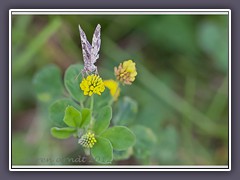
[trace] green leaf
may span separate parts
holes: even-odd
[[[153,146],[156,145],[157,140],[155,135],[152,131],[151,129],[141,125],[137,125],[131,128],[132,132],[133,131],[137,138],[136,137],[136,142],[134,146],[134,154],[137,158],[142,159],[149,158],[152,154],[153,148],[154,150]]]
[[[94,134],[99,134],[105,130],[107,129],[110,124],[110,121],[112,117],[112,108],[110,106],[106,106],[101,109],[100,110],[95,122],[94,121],[93,130],[96,133]]]
[[[94,159],[99,163],[104,164],[110,164],[112,162],[113,158],[113,149],[111,144],[109,140],[101,137],[96,137],[97,142],[96,143],[91,150],[91,154]]]
[[[65,113],[65,109],[69,106],[71,106],[75,107],[78,111],[80,107],[79,107],[76,103],[69,99],[61,99],[56,101],[50,106],[49,111],[49,116],[53,126],[64,127],[68,126],[63,121]]]
[[[91,118],[91,110],[87,108],[83,108],[81,111],[82,117],[82,122],[80,126],[81,128],[82,126],[82,128],[87,126],[88,125],[89,125]]]
[[[75,128],[67,127],[63,128],[53,127],[52,129],[51,127],[51,132],[52,136],[56,138],[63,139],[69,138],[72,134],[76,132],[76,129]]]
[[[113,150],[113,156],[114,160],[118,160],[117,161],[121,160],[125,160],[129,158],[133,153],[133,148],[131,147],[126,150],[119,151],[117,150]]]
[[[61,72],[59,68],[57,66],[53,65],[49,65],[47,66],[41,70],[34,76],[33,81],[34,86],[37,97],[39,101],[47,103],[50,103],[57,98],[62,96],[64,91],[64,89],[63,85],[61,81]]]
[[[135,136],[127,127],[121,126],[116,126],[108,129],[101,134],[101,137],[105,137],[105,138],[109,139],[113,147],[113,149],[118,150],[125,150],[130,147],[134,145],[135,141]]]
[[[113,122],[116,125],[127,126],[133,122],[136,116],[138,109],[137,102],[131,98],[125,96],[123,99],[119,100],[118,105],[117,103],[117,108],[116,112],[118,112],[114,115]]]
[[[81,70],[83,69],[83,66],[79,64],[74,64],[76,65],[71,65],[66,71],[64,77],[64,83],[66,88],[69,93],[75,100],[79,102],[80,101],[84,100],[85,96],[84,97],[83,92],[80,88],[80,84],[82,80]]]
[[[63,120],[68,126],[73,127],[80,127],[80,126],[82,122],[82,116],[80,112],[75,108],[72,106],[68,106],[65,111],[65,113],[64,120]]]

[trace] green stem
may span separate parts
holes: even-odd
[[[110,101],[108,103],[109,106],[113,106],[112,105],[114,101],[114,97],[112,97]]]
[[[82,129],[78,128],[77,129],[77,138],[80,138],[83,134],[84,133]]]
[[[84,106],[83,101],[78,102],[80,103],[80,107],[83,108],[84,108]]]
[[[90,107],[91,113],[92,111],[91,116],[91,119],[89,124],[88,127],[89,128],[91,128],[93,126],[94,122],[93,111],[92,113],[94,104],[94,96],[93,94],[90,98]]]
[[[90,106],[91,112],[93,110],[94,102],[94,95],[91,96]]]
[[[87,156],[90,156],[90,149],[88,148],[84,148],[84,151]]]

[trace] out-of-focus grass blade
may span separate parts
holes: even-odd
[[[138,68],[142,75],[139,79],[144,86],[152,92],[158,97],[163,100],[170,105],[176,110],[180,113],[187,117],[188,119],[205,133],[207,133],[210,135],[224,138],[228,137],[223,133],[227,132],[227,127],[224,127],[216,124],[211,121],[210,119],[197,109],[175,93],[174,91],[169,88],[158,79],[154,76],[146,69],[140,65],[139,64]],[[148,80],[151,79],[151,81]]]
[[[63,28],[63,31],[64,35],[59,37],[61,44],[62,47],[65,52],[67,52],[67,54],[71,55],[72,58],[78,62],[83,62],[82,57],[81,50],[82,52],[80,45],[81,47],[80,37],[78,27],[74,27],[76,28],[71,31],[77,31],[78,35],[78,39],[77,43],[76,43],[71,34],[72,33],[69,33],[65,30]]]
[[[55,19],[47,25],[33,40],[33,41],[29,43],[29,44],[24,51],[20,55],[16,56],[13,63],[13,67],[12,72],[14,76],[15,76],[22,72],[32,59],[33,57],[38,51],[46,42],[59,28],[61,24],[61,23],[60,19]]]
[[[34,16],[29,15],[23,16],[18,16],[12,19],[16,20],[15,21],[15,23],[13,24],[12,33],[12,42],[14,46],[12,47],[16,48],[18,45],[23,43],[22,40],[27,37],[26,31],[29,25],[30,24],[33,17]]]
[[[159,98],[163,100],[173,108],[177,111],[182,114],[186,117],[203,132],[213,136],[224,138],[227,138],[226,134],[223,133],[227,132],[227,127],[221,126],[212,122],[210,119],[201,112],[178,95],[175,92],[153,75],[144,67],[140,64],[137,64],[138,72],[142,72],[138,74],[138,79],[141,84],[147,89],[154,94]],[[109,39],[108,40],[106,36],[105,39],[105,43],[106,47],[111,47],[112,49],[110,52],[107,48],[103,49],[103,50],[108,57],[116,61],[118,61],[117,60],[116,56],[119,54],[123,55],[121,56],[132,57],[122,50],[114,43]]]
[[[226,106],[227,104],[228,99],[227,92],[223,92],[227,90],[228,82],[228,77],[227,77],[223,80],[222,85],[221,85],[216,93],[216,94],[213,98],[212,102],[209,107],[207,114],[209,118],[215,121],[216,120],[221,116],[221,114]]]
[[[196,139],[193,140],[192,129],[192,124],[190,120],[184,116],[182,119],[184,121],[181,126],[182,132],[182,137],[185,148],[185,153],[189,155],[187,156],[186,157],[186,162],[190,163],[188,164],[192,164],[194,163],[193,158],[195,156],[193,152],[197,151],[194,149],[195,147],[193,144]],[[186,76],[185,87],[185,98],[188,102],[189,103],[193,105],[194,103],[194,97],[196,93],[196,79],[188,76]]]

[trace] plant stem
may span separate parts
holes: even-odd
[[[84,108],[84,106],[83,101],[78,102],[80,103],[80,107],[83,108]]]
[[[91,96],[90,106],[91,112],[93,110],[94,102],[94,95]]]

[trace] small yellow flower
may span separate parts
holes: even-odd
[[[105,79],[104,84],[110,91],[111,96],[112,96],[115,101],[117,100],[120,94],[120,89],[117,82],[113,80],[106,80]]]
[[[101,94],[103,91],[104,93],[105,87],[101,77],[99,75],[93,74],[88,76],[86,77],[88,78],[84,78],[80,84],[80,88],[84,91],[84,95],[92,96],[94,94],[102,95]]]
[[[129,60],[125,61],[118,66],[118,69],[116,66],[115,69],[114,67],[115,75],[117,79],[118,80],[124,84],[126,84],[131,85],[133,81],[134,81],[137,74],[137,73],[135,65],[136,65],[132,60]]]
[[[78,143],[82,145],[83,147],[88,148],[92,148],[97,141],[95,138],[95,137],[94,133],[88,132],[82,136],[79,140]]]

